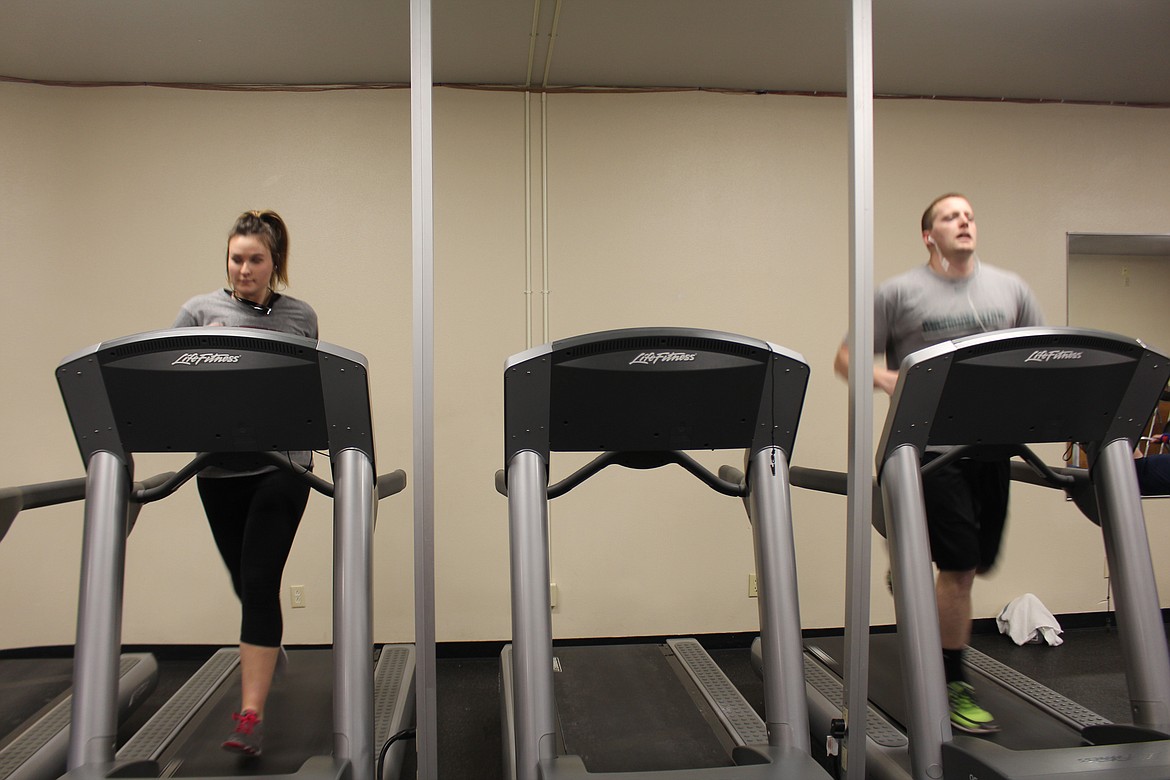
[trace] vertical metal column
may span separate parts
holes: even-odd
[[[942,777],[941,744],[952,739],[940,642],[940,633],[918,451],[912,445],[901,445],[887,457],[880,474],[893,575],[896,618],[904,675],[912,772],[915,780],[930,780]]]
[[[873,190],[873,138],[872,15],[871,0],[852,0],[848,56],[850,133],[850,254],[852,259],[850,329],[848,504],[846,599],[844,690],[845,716],[848,728],[845,746],[845,764],[848,780],[862,780],[865,776],[865,729],[868,700],[868,656],[870,611],[873,421]]]
[[[427,780],[437,779],[437,706],[435,646],[434,563],[434,313],[432,45],[430,0],[410,0],[411,22],[412,225],[413,292],[413,465],[415,601],[417,776]]]
[[[67,769],[73,770],[85,764],[100,764],[113,762],[117,728],[117,691],[122,619],[127,515],[131,475],[128,465],[110,452],[99,451],[92,454],[87,470],[83,547],[74,671],[71,730]]]
[[[1109,444],[1101,452],[1093,468],[1106,553],[1115,596],[1118,625],[1134,724],[1164,732],[1170,731],[1170,665],[1160,604],[1130,443],[1122,438]]]
[[[764,669],[769,670],[765,677],[765,711],[769,742],[772,746],[793,747],[807,753],[811,751],[804,683],[803,660],[795,552],[794,548],[788,463],[785,453],[777,447],[769,447],[756,452],[750,464],[748,502],[753,531],[756,569],[758,580],[758,604]]]
[[[508,492],[511,576],[513,650],[513,695],[515,711],[516,773],[518,780],[537,780],[539,760],[555,757],[555,706],[553,684],[551,615],[549,587],[547,478],[545,464],[537,453],[526,450],[515,454],[508,468]]]
[[[347,449],[335,454],[333,598],[334,682],[333,704],[335,757],[352,763],[352,780],[374,780],[374,754],[379,747],[374,745],[373,724],[374,720],[372,650],[372,548],[374,505],[374,481],[373,466],[366,454],[357,449]]]

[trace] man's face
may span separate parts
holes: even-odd
[[[976,246],[976,227],[972,207],[966,199],[961,197],[949,197],[934,206],[934,217],[931,229],[923,234],[925,240],[936,245],[943,256],[950,259],[974,254]]]

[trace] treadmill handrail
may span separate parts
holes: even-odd
[[[920,472],[925,477],[945,465],[963,458],[976,457],[983,451],[993,452],[998,457],[1019,457],[1041,481],[1034,483],[1062,489],[1071,488],[1076,480],[1074,474],[1058,471],[1044,462],[1033,450],[1025,445],[998,445],[992,448],[983,448],[978,445],[963,445],[952,448],[921,466]]]
[[[1059,470],[1048,465],[1030,448],[1022,445],[1016,454],[1027,464],[1042,477],[1045,483],[1053,487],[1064,489],[1071,488],[1078,479],[1077,475],[1066,470]],[[1089,477],[1085,471],[1084,478]]]
[[[1088,470],[1083,468],[1067,467],[1055,467],[1042,464],[1044,471],[1040,471],[1030,462],[1012,461],[1011,466],[1011,478],[1015,481],[1063,490],[1069,490],[1091,482]],[[1045,472],[1051,472],[1051,476]]]
[[[79,501],[85,499],[86,477],[54,481],[12,487],[0,488],[0,542],[6,536],[17,516],[21,511]],[[173,476],[174,472],[165,472],[135,483],[133,488],[135,492],[156,486]]]
[[[736,482],[714,473],[683,451],[670,450],[650,452],[606,451],[568,476],[548,487],[546,494],[549,500],[562,496],[608,466],[618,465],[633,469],[646,470],[675,463],[717,492],[733,497],[746,497],[747,487],[742,481]],[[497,470],[495,477],[496,489],[501,495],[508,496],[505,471]]]
[[[142,504],[153,502],[170,496],[206,467],[212,465],[218,453],[200,453],[177,472],[159,475],[151,485],[141,488],[136,485],[131,494],[131,499]],[[276,452],[262,452],[255,454],[270,461],[275,465],[293,474],[321,494],[331,498],[334,494],[334,485],[291,461],[283,454]],[[407,485],[406,473],[401,469],[376,477],[376,493],[379,500],[402,491]]]
[[[7,498],[11,497],[19,499],[21,509],[30,509],[70,502],[84,499],[85,481],[84,477],[31,484],[0,489],[0,497]]]

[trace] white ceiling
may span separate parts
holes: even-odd
[[[550,86],[664,87],[840,93],[845,90],[849,0],[560,0],[433,0],[434,81],[448,84],[541,85],[546,61]],[[3,0],[0,4],[0,77],[40,81],[241,84],[409,83],[409,0]],[[873,0],[875,90],[877,94],[1158,104],[1170,108],[1170,0]]]

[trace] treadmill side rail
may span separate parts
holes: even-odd
[[[71,726],[72,695],[68,695],[18,736],[0,749],[0,780],[43,780],[60,776],[66,769],[66,757]],[[122,654],[120,666],[118,711],[120,720],[135,709],[154,689],[157,683],[158,666],[153,654]]]

